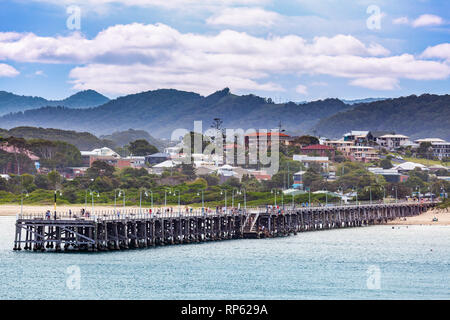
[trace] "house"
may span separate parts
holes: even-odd
[[[130,166],[134,168],[141,168],[146,166],[146,158],[143,156],[130,156],[123,159],[125,160],[129,160],[130,162]]]
[[[272,142],[279,141],[280,145],[288,145],[290,140],[290,136],[286,134],[278,132],[256,132],[245,135],[244,141],[246,149],[251,148],[257,148],[254,150],[259,150],[261,145],[269,147],[272,145]]]
[[[218,175],[220,179],[220,183],[222,183],[226,181],[231,178],[238,178],[238,174],[235,172],[233,167],[227,164],[225,164],[217,169],[217,175]]]
[[[89,167],[69,167],[64,169],[62,173],[63,177],[69,180],[74,179],[74,178],[84,176],[86,173],[87,169],[89,169]]]
[[[149,169],[149,173],[161,175],[164,171],[173,169],[179,164],[172,160],[167,160],[165,161],[154,165]]]
[[[402,135],[398,134],[386,134],[376,138],[376,142],[377,142],[379,146],[385,148],[389,150],[394,150],[402,146],[407,142],[409,141],[409,137],[407,136]]]
[[[345,134],[343,138],[346,141],[353,141],[356,146],[364,146],[369,145],[372,140],[373,142],[373,137],[370,131],[352,131],[350,132]]]
[[[305,155],[294,155],[293,158],[294,161],[298,161],[302,163],[307,168],[309,168],[313,162],[314,163],[319,164],[322,168],[324,171],[328,170],[329,162],[329,158],[327,157],[313,157]]]
[[[417,168],[422,169],[420,170],[428,171],[429,169],[424,165],[418,163],[412,162],[406,162],[402,163],[393,167],[392,169],[396,170],[401,173],[407,173],[416,169]]]
[[[398,183],[407,181],[408,177],[407,175],[401,175],[397,169],[393,169],[373,168],[368,168],[368,171],[374,174],[381,175],[384,177],[387,182],[394,183]]]
[[[90,167],[95,160],[103,161],[115,166],[119,166],[119,160],[121,159],[120,155],[111,149],[106,147],[95,149],[91,151],[80,151],[82,159],[83,167]],[[125,163],[121,163],[120,166],[127,164]]]
[[[3,143],[5,144],[0,144],[0,150],[1,150],[8,153],[15,154],[21,154],[27,157],[34,163],[35,167],[39,173],[40,166],[39,157],[29,150],[21,148],[17,148],[16,146]],[[2,171],[4,174],[13,173],[20,173],[20,164],[18,164],[14,161],[15,162],[11,162],[3,163],[2,167]]]
[[[443,142],[432,142],[431,145],[433,157],[435,157],[441,160],[445,158],[450,158],[450,143],[445,141]]]
[[[423,138],[425,139],[420,139],[414,140],[414,143],[421,145],[419,144],[423,143],[445,143],[446,141],[439,138]]]
[[[293,187],[297,189],[303,189],[303,177],[306,172],[307,171],[300,171],[293,174]]]
[[[346,147],[355,146],[354,141],[346,141],[342,139],[343,140],[336,140],[324,141],[324,145],[332,147],[338,150],[342,147]]]
[[[348,146],[344,147],[339,147],[338,150],[341,151],[346,158],[352,161],[367,162],[375,161],[379,160],[378,152],[375,148],[366,146]]]
[[[164,162],[170,159],[171,157],[169,153],[156,153],[154,154],[145,156],[145,161],[151,165],[159,164]]]
[[[312,145],[300,148],[300,152],[303,154],[324,157],[329,157],[334,160],[335,154],[335,149],[332,147],[324,145],[316,144],[317,145]]]

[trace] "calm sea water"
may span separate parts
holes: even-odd
[[[0,299],[235,299],[450,299],[450,227],[430,226],[418,226],[400,227],[382,226],[304,233],[284,238],[253,240],[237,240],[104,253],[49,253],[13,252],[14,217],[0,217]],[[73,282],[68,281],[71,268],[80,269],[80,289],[73,289]]]

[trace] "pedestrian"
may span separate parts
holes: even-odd
[[[69,218],[71,218],[72,214],[71,209],[69,209]]]

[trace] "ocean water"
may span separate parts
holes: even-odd
[[[438,226],[416,226],[402,227],[380,226],[301,233],[295,236],[271,239],[249,240],[236,240],[151,248],[118,252],[86,253],[38,253],[12,250],[14,235],[14,217],[0,217],[0,299],[255,299],[450,299],[450,227]]]

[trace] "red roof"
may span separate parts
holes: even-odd
[[[301,150],[334,150],[334,148],[333,147],[317,144],[316,145],[312,145],[301,148]]]

